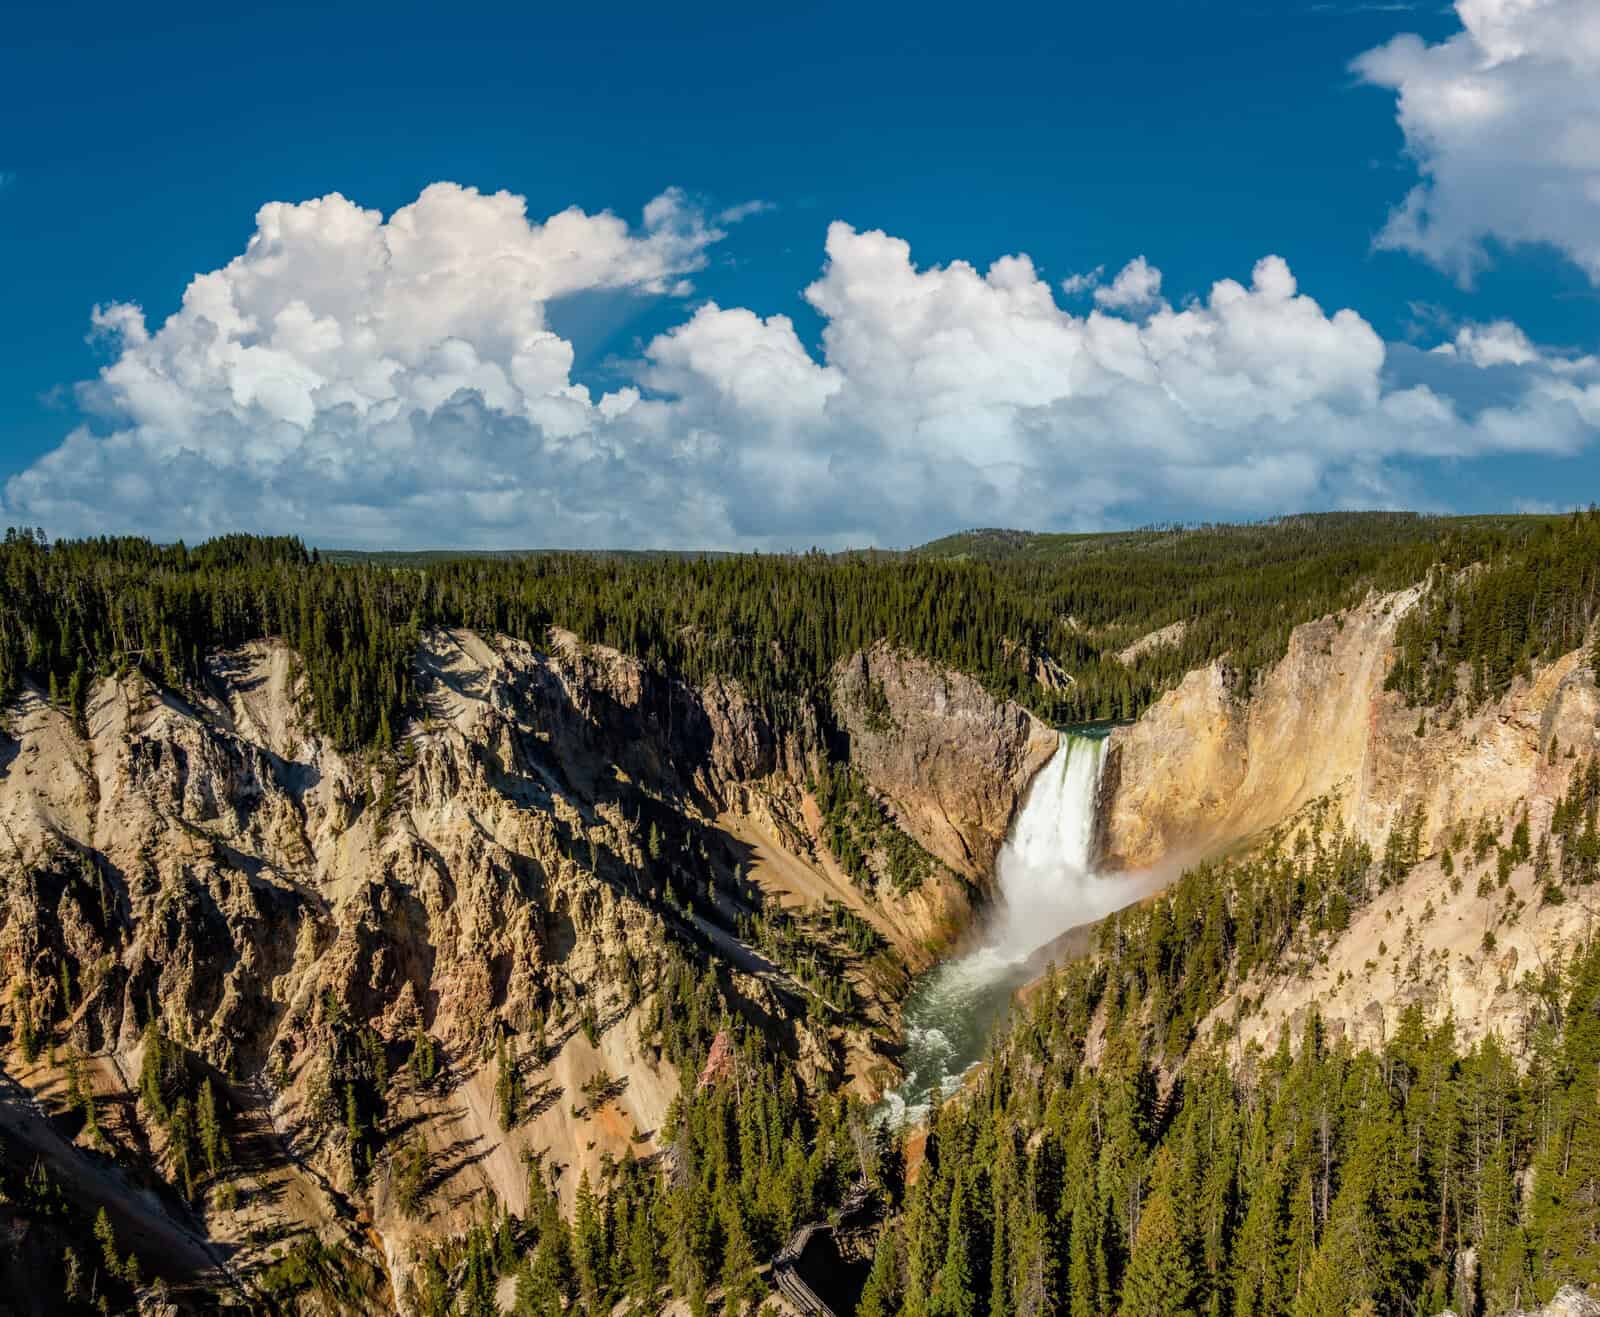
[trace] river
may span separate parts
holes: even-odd
[[[893,1124],[922,1118],[935,1091],[953,1092],[967,1071],[982,1059],[994,1030],[1006,1019],[1015,990],[1038,973],[1037,953],[1067,930],[1098,919],[1128,904],[1140,894],[1124,875],[1098,876],[1091,865],[1098,785],[1105,752],[1105,730],[1063,732],[1056,752],[1030,783],[996,862],[996,901],[972,949],[941,963],[920,977],[908,997],[904,1012],[904,1083],[885,1097],[880,1111]]]

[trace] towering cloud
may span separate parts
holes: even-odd
[[[1467,328],[1433,354],[1390,348],[1355,310],[1324,311],[1274,255],[1180,307],[1161,298],[1160,273],[1141,256],[1098,292],[1087,316],[1064,311],[1026,256],[919,269],[904,240],[835,223],[827,232],[824,268],[803,295],[822,321],[820,357],[787,317],[706,303],[647,346],[635,383],[598,398],[572,378],[573,346],[550,328],[550,308],[566,296],[605,290],[680,297],[721,232],[675,192],[651,202],[638,226],[573,210],[532,223],[520,198],[438,183],[387,219],[339,197],[263,207],[247,249],[223,268],[194,278],[176,314],[154,329],[135,306],[99,307],[93,321],[115,355],[82,396],[96,417],[5,487],[5,515],[62,533],[122,529],[189,538],[240,527],[299,532],[321,543],[784,546],[907,543],[964,524],[1088,525],[1170,509],[1187,515],[1256,514],[1303,506],[1413,501],[1395,485],[1395,459],[1512,451],[1575,452],[1600,426],[1600,364],[1544,352],[1509,324]]]

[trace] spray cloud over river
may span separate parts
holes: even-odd
[[[996,863],[997,906],[979,946],[939,965],[923,976],[908,999],[905,1011],[905,1082],[883,1102],[887,1118],[895,1122],[920,1119],[935,1091],[951,1092],[967,1069],[982,1057],[991,1030],[1005,1017],[1013,991],[1038,972],[1032,956],[1066,930],[1099,919],[1137,898],[1141,891],[1124,876],[1099,877],[1091,867],[1098,783],[1105,750],[1105,737],[1063,732],[1056,752],[1031,783]]]

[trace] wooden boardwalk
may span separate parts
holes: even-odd
[[[863,1185],[853,1190],[841,1207],[837,1225],[817,1221],[800,1226],[772,1260],[771,1280],[782,1296],[803,1317],[851,1317],[871,1259],[877,1231],[869,1190]]]

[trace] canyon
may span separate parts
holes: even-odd
[[[1539,664],[1475,711],[1430,716],[1386,688],[1399,623],[1419,601],[1420,587],[1382,593],[1293,629],[1285,653],[1247,687],[1225,656],[1187,674],[1140,716],[1079,742],[965,674],[879,641],[833,667],[826,708],[795,706],[779,720],[730,678],[693,683],[557,628],[541,646],[466,627],[425,630],[413,660],[417,708],[389,760],[339,748],[318,728],[302,659],[284,642],[265,639],[205,655],[204,681],[172,688],[134,668],[93,682],[78,719],[32,684],[6,709],[0,746],[0,961],[10,1026],[1,1130],[9,1159],[36,1158],[81,1202],[106,1205],[118,1238],[163,1278],[174,1303],[252,1307],[287,1241],[312,1236],[355,1276],[348,1311],[411,1311],[419,1258],[497,1209],[529,1213],[537,1177],[571,1213],[581,1189],[624,1161],[669,1159],[674,1102],[715,1075],[680,1071],[659,1005],[673,976],[713,972],[739,1015],[774,1041],[804,1086],[876,1103],[907,1079],[903,1011],[930,973],[1008,942],[1019,955],[1143,895],[1197,861],[1293,844],[1308,817],[1382,851],[1398,829],[1416,829],[1412,863],[1309,963],[1279,963],[1234,982],[1208,1015],[1237,1049],[1303,1038],[1309,1018],[1358,1044],[1381,1046],[1408,1007],[1525,1049],[1537,1007],[1523,978],[1571,953],[1593,930],[1587,895],[1552,904],[1526,857],[1488,892],[1451,871],[1473,837],[1507,839],[1522,819],[1539,835],[1600,740],[1600,699],[1585,649]],[[1006,922],[1005,859],[1024,800],[1093,745],[1079,842],[1041,841],[1100,888],[1080,909]],[[158,1034],[194,1058],[226,1108],[232,1168],[185,1195],[165,1130],[142,1110],[141,1075]],[[408,1138],[367,1151],[341,1107],[338,1068],[360,1047],[381,1057],[382,1121]],[[400,1153],[415,1145],[427,1171],[421,1209],[401,1191]],[[1178,642],[1171,627],[1131,649],[1130,661]],[[509,1116],[503,1087],[508,1055],[522,1099]],[[414,1063],[424,1039],[439,1078]],[[53,1245],[22,1238],[14,1256]],[[28,1030],[48,1036],[24,1058]]]
[[[427,635],[416,656],[422,714],[406,733],[397,774],[336,750],[313,726],[297,655],[270,641],[210,656],[204,686],[180,696],[135,673],[93,687],[82,727],[32,689],[7,712],[0,823],[7,845],[0,957],[9,984],[30,983],[29,1012],[62,1020],[49,1056],[6,1064],[36,1109],[62,1106],[69,1052],[99,1111],[99,1137],[114,1159],[170,1173],[161,1139],[138,1118],[136,1096],[151,1020],[201,1059],[234,1109],[243,1190],[215,1184],[199,1217],[158,1182],[152,1206],[111,1210],[119,1228],[153,1263],[238,1277],[276,1254],[285,1232],[309,1230],[372,1270],[376,1309],[397,1301],[418,1245],[465,1229],[487,1200],[526,1211],[529,1157],[554,1170],[563,1203],[609,1159],[651,1156],[681,1078],[653,1042],[643,1000],[669,946],[726,967],[731,991],[812,1083],[849,1083],[872,1095],[893,1076],[900,986],[965,928],[1020,794],[1057,737],[1029,713],[993,700],[971,679],[878,647],[841,666],[836,681],[850,757],[885,813],[929,858],[927,879],[902,892],[883,880],[867,892],[828,854],[809,781],[824,751],[815,725],[775,729],[731,683],[697,688],[653,674],[622,654],[555,633],[548,650],[460,630]],[[358,1176],[329,1089],[331,1040],[355,1026],[394,1049],[423,1030],[439,1046],[449,1082],[426,1089],[400,1075],[387,1119],[418,1130],[430,1157],[429,1212],[417,1220],[397,1208],[387,1170]],[[856,1018],[806,1018],[814,992],[737,932],[737,917],[770,905],[808,913],[842,906],[870,924],[886,949],[849,972],[864,1006]],[[549,1035],[527,1118],[504,1130],[494,1095],[496,1040]],[[78,1175],[93,1152],[36,1120],[10,1132],[64,1175]],[[711,873],[709,913],[675,902],[671,887],[688,863]],[[600,1075],[619,1090],[602,1104],[577,1098]]]

